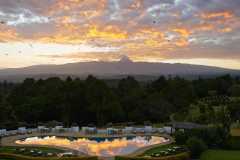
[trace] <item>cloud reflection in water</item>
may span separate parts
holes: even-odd
[[[107,138],[99,141],[100,140],[96,138],[94,139],[83,138],[79,138],[75,140],[70,140],[66,138],[62,138],[54,136],[48,136],[43,138],[35,137],[28,138],[24,140],[20,140],[16,141],[17,144],[30,145],[43,145],[52,146],[63,147],[73,149],[90,155],[105,156],[111,156],[128,154],[133,152],[142,147],[163,143],[167,141],[169,140],[162,137],[152,136],[148,137],[144,136],[138,136],[129,138],[126,137],[110,139]]]

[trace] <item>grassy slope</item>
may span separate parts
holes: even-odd
[[[43,147],[0,147],[0,153],[15,153],[16,151],[15,149],[19,148],[23,148],[41,151],[44,153],[50,153],[48,152],[53,153],[59,153],[63,152],[62,150],[58,149]]]
[[[175,145],[164,145],[162,146],[153,148],[146,151],[143,155],[152,155],[150,154],[154,153],[168,149],[170,147],[177,146]]]
[[[206,152],[202,154],[201,159],[202,160],[240,160],[240,151],[234,151],[218,150],[210,150],[206,151]]]
[[[170,144],[169,145],[165,145],[153,148],[148,150],[141,155],[142,156],[149,156],[154,153],[159,153],[161,151],[165,151],[170,148],[175,147],[180,145]]]

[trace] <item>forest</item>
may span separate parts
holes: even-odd
[[[168,76],[169,77],[160,76],[157,80],[146,82],[140,82],[129,76],[112,83],[108,80],[102,80],[90,75],[86,79],[82,80],[77,78],[75,79],[69,77],[63,80],[57,77],[54,77],[43,80],[41,79],[37,80],[29,78],[20,83],[10,83],[5,81],[0,83],[0,128],[14,128],[18,126],[34,126],[53,121],[62,122],[65,126],[70,126],[74,124],[103,126],[109,123],[116,124],[130,122],[135,124],[152,123],[164,123],[172,120],[198,122],[202,124],[229,123],[236,122],[240,116],[240,82],[240,78],[227,75],[205,79],[200,77],[194,80],[187,80],[178,76],[174,77]]]

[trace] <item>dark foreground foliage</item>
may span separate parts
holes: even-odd
[[[114,85],[108,83],[108,81],[100,80],[90,75],[86,80],[68,78],[64,80],[55,77],[42,80],[26,79],[23,83],[17,84],[13,84],[5,82],[0,84],[0,128],[14,128],[17,126],[35,126],[40,124],[39,122],[45,123],[53,120],[64,123],[66,125],[70,125],[74,124],[83,125],[91,124],[100,126],[110,122],[114,123],[131,122],[142,123],[148,121],[156,123],[169,121],[169,117],[174,113],[181,115],[187,115],[190,105],[201,99],[210,103],[219,104],[228,100],[217,97],[228,96],[240,97],[240,82],[239,78],[234,78],[228,75],[210,79],[187,80],[177,77],[161,77],[153,82],[145,83],[138,82],[132,77],[128,77],[120,80]],[[219,119],[208,119],[215,116],[208,116],[213,109],[207,106],[207,109],[200,106],[201,115],[195,120],[198,122],[209,123],[209,121],[216,121]],[[234,102],[229,108],[230,113],[233,120],[239,119],[240,111],[240,103]],[[210,100],[205,97],[215,97]]]

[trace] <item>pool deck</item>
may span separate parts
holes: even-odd
[[[149,146],[141,148],[134,152],[130,154],[123,156],[137,156],[142,154],[147,150],[160,146],[170,144],[174,142],[174,140],[171,136],[164,134],[121,134],[115,135],[97,134],[91,134],[87,135],[80,132],[75,133],[71,132],[57,133],[41,133],[37,132],[35,133],[20,135],[18,135],[6,137],[3,137],[2,140],[1,145],[4,146],[23,147],[43,147],[54,148],[59,149],[65,151],[71,151],[76,152],[76,150],[71,149],[67,148],[54,146],[38,145],[28,145],[16,144],[15,142],[18,140],[27,138],[31,137],[46,136],[68,137],[79,138],[86,137],[84,138],[99,137],[107,138],[112,137],[117,137],[136,136],[158,136],[167,138],[169,141],[159,144]],[[78,154],[81,155],[85,155],[87,154],[81,153]]]

